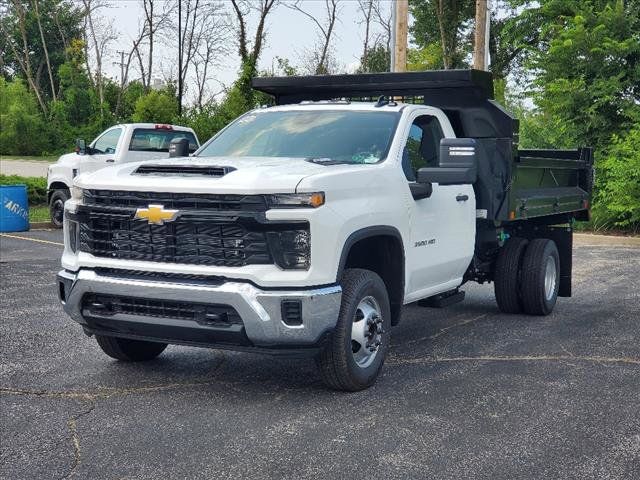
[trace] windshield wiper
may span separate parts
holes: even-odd
[[[309,158],[305,159],[305,161],[321,165],[332,165],[345,164],[349,164],[354,163],[344,160],[338,160],[330,158],[322,157],[318,157],[320,158]]]

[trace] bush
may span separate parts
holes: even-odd
[[[136,102],[135,109],[131,119],[135,122],[166,123],[168,124],[172,123],[177,115],[177,99],[165,93],[156,91],[152,91],[140,97]]]
[[[25,177],[14,175],[7,176],[9,175],[0,174],[0,185],[16,185],[25,184],[27,187],[29,203],[31,206],[38,205],[47,205],[47,179],[43,177]]]
[[[622,137],[614,135],[611,146],[598,163],[597,178],[597,191],[594,204],[594,216],[602,223],[637,232],[640,228],[640,126],[635,126],[629,133]]]
[[[5,154],[40,155],[44,146],[42,133],[45,129],[46,125],[39,111],[36,99],[21,80],[17,79],[8,83],[4,78],[0,78],[0,126],[0,152]]]

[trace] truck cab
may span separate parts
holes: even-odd
[[[317,361],[321,378],[333,389],[362,390],[375,382],[390,346],[391,327],[400,323],[404,304],[440,308],[464,300],[464,282],[494,283],[497,303],[502,312],[550,315],[559,296],[571,296],[572,221],[587,218],[592,175],[591,149],[534,151],[517,149],[517,121],[493,101],[490,73],[471,71],[345,76],[255,79],[255,87],[273,96],[275,105],[246,112],[203,145],[193,156],[166,160],[137,162],[77,177],[65,209],[65,246],[57,288],[66,312],[112,357],[124,361],[151,360],[172,343],[285,355],[312,355]]]
[[[195,152],[200,145],[194,131],[190,128],[174,125],[143,123],[114,125],[100,134],[87,146],[83,139],[77,139],[75,152],[63,155],[48,170],[48,198],[51,220],[54,226],[61,228],[64,203],[70,196],[70,189],[74,178],[79,174],[92,172],[113,165],[137,161],[169,157],[169,144],[173,139],[186,138],[189,142],[189,152]]]

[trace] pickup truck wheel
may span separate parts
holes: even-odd
[[[494,277],[494,287],[495,297],[499,308],[502,312],[514,314],[522,312],[523,308],[519,290],[520,286],[520,274],[523,257],[529,240],[517,237],[511,237],[500,250],[496,261]]]
[[[124,338],[96,335],[97,342],[101,349],[109,356],[118,360],[130,362],[151,360],[155,358],[163,352],[166,348],[168,344],[136,340],[132,340]]]
[[[60,189],[54,191],[51,196],[49,204],[50,215],[51,223],[57,228],[63,228],[64,204],[70,197],[70,193],[69,190],[65,189]]]
[[[532,315],[549,315],[554,308],[558,294],[560,273],[559,266],[559,254],[555,243],[549,239],[534,239],[529,244],[525,252],[522,265],[522,300],[525,313]]]
[[[342,301],[337,324],[330,340],[320,353],[317,361],[323,381],[331,388],[347,391],[358,391],[369,387],[374,383],[382,367],[390,342],[391,319],[389,298],[384,282],[376,273],[362,269],[347,269],[342,278]]]

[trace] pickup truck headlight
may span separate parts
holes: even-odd
[[[80,201],[83,199],[83,190],[82,188],[75,185],[72,185],[70,189],[71,197],[71,198],[75,200]]]
[[[324,192],[315,192],[313,193],[287,194],[276,194],[266,195],[266,197],[269,208],[315,208],[319,207],[325,203],[325,197]]]
[[[292,230],[268,232],[267,236],[271,252],[277,265],[284,269],[308,269],[310,265],[310,233],[308,229],[302,230]]]

